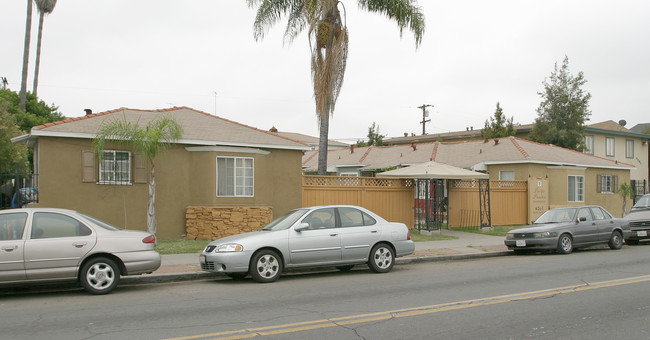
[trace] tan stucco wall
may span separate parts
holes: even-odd
[[[649,180],[649,148],[648,143],[643,144],[644,139],[641,138],[609,134],[603,134],[595,132],[590,132],[586,131],[584,135],[590,135],[594,137],[594,146],[593,155],[604,158],[621,162],[635,166],[631,173],[630,179],[635,180]],[[615,151],[614,156],[606,156],[606,137],[614,138]],[[634,158],[626,158],[626,140],[634,140]],[[627,182],[629,183],[629,178]]]
[[[275,217],[301,206],[301,151],[268,149],[269,154],[206,151],[190,152],[182,144],[173,147],[155,160],[156,200],[156,215],[159,240],[181,238],[185,233],[185,209],[191,205],[214,206],[271,206]],[[39,194],[39,206],[73,209],[91,215],[120,227],[130,229],[146,230],[146,209],[148,197],[148,184],[116,185],[102,185],[94,183],[83,183],[81,176],[81,156],[83,150],[92,150],[91,140],[66,138],[40,137],[38,142]],[[255,170],[254,185],[254,197],[216,197],[216,156],[253,157]],[[112,150],[125,150],[129,149],[108,146]]]

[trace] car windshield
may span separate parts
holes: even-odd
[[[534,224],[555,223],[569,222],[574,220],[575,215],[578,208],[561,208],[559,209],[555,209],[549,210],[544,213],[538,219],[534,221]]]
[[[98,226],[104,229],[112,231],[116,231],[121,230],[121,229],[105,222],[89,216],[84,214],[80,214],[80,215],[96,224]]]
[[[284,215],[274,220],[261,229],[265,231],[276,230],[280,230],[287,229],[290,227],[308,211],[308,209],[297,209],[291,211]]]
[[[650,196],[648,195],[642,196],[632,208],[632,210],[643,210],[650,209]]]

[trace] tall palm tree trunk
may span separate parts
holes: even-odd
[[[23,60],[22,74],[22,78],[20,96],[20,109],[25,111],[26,103],[27,79],[28,73],[28,66],[30,43],[31,38],[32,6],[32,0],[27,0],[26,28],[25,33],[25,38]]]
[[[331,106],[328,100],[327,109],[324,115],[319,118],[320,122],[319,130],[320,130],[319,142],[318,165],[318,175],[327,175],[327,165],[328,143],[329,124],[330,110]]]
[[[38,81],[40,61],[41,49],[42,34],[44,18],[45,13],[41,10],[39,17],[39,23],[37,41],[37,47],[35,65],[34,79],[33,86],[33,90],[32,92],[36,97],[37,93]]]
[[[155,215],[155,178],[154,173],[155,171],[153,162],[151,162],[151,168],[150,179],[148,189],[149,196],[148,200],[147,215],[147,229],[152,235],[157,235],[157,227]],[[157,236],[156,238],[156,245],[157,243]]]

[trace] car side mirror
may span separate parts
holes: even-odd
[[[579,217],[577,221],[577,223],[586,221],[586,217]]]
[[[295,231],[300,232],[304,230],[309,229],[310,227],[308,223],[303,222],[303,223],[298,224],[294,229]]]

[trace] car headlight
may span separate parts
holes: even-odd
[[[557,235],[557,233],[555,232],[550,232],[546,231],[548,232],[543,232],[533,233],[533,237],[537,238],[541,238],[556,237]]]
[[[514,234],[508,233],[506,235],[506,239],[514,239]]]
[[[239,252],[243,251],[243,246],[239,244],[233,243],[229,243],[227,244],[223,244],[216,247],[215,252]]]

